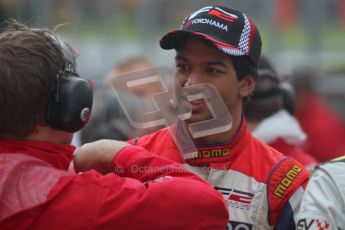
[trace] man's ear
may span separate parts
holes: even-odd
[[[256,84],[256,76],[253,74],[247,74],[241,81],[241,83],[239,92],[239,96],[244,97],[248,96],[255,90]]]

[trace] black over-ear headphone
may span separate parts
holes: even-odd
[[[41,33],[58,49],[64,63],[63,68],[57,73],[56,80],[52,91],[48,99],[47,106],[46,104],[45,118],[49,126],[55,129],[71,132],[75,132],[81,129],[87,122],[90,116],[93,102],[93,91],[92,83],[79,77],[76,71],[76,63],[71,49],[61,40],[59,38],[48,32],[40,30],[35,31]]]

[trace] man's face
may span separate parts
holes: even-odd
[[[214,47],[209,46],[197,39],[190,37],[182,48],[177,53],[176,58],[176,72],[175,74],[178,84],[182,87],[190,86],[202,83],[207,83],[215,86],[222,98],[230,113],[241,112],[239,109],[235,109],[242,101],[242,96],[239,95],[239,91],[241,87],[241,81],[237,80],[237,78],[233,63],[229,57]],[[192,116],[186,121],[189,123],[194,123],[200,121],[211,119],[212,116],[204,99],[188,100],[185,98],[179,98],[180,102],[189,103],[192,109]]]

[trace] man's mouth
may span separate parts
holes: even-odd
[[[187,100],[191,106],[193,112],[201,110],[206,104],[205,100],[201,97],[200,96],[202,95],[198,94],[196,95],[189,95],[187,96]]]

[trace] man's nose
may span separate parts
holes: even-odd
[[[184,85],[185,86],[191,86],[196,84],[201,83],[200,80],[200,73],[195,72],[191,72],[193,73],[190,73]]]

